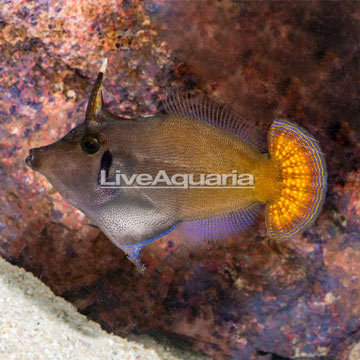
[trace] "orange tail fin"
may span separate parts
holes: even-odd
[[[327,184],[327,174],[325,160],[317,141],[305,130],[297,125],[285,120],[275,120],[271,126],[268,139],[269,143],[269,153],[272,158],[279,162],[282,173],[282,189],[280,198],[273,203],[268,204],[266,214],[266,223],[268,236],[274,238],[282,239],[290,237],[304,229],[316,219],[321,209],[325,197]]]

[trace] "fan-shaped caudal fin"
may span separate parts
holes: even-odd
[[[325,197],[327,182],[327,174],[325,160],[317,141],[311,137],[308,132],[297,125],[285,120],[275,120],[271,126],[268,137],[269,147],[269,153],[272,159],[278,161],[281,168],[282,178],[282,188],[280,198],[273,202],[267,205],[266,218],[267,231],[269,237],[281,239],[290,237],[302,230],[315,220],[319,214],[323,202]]]

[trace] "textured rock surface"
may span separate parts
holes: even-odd
[[[269,359],[275,354],[286,358],[349,359],[355,356],[360,326],[360,196],[359,52],[358,45],[360,10],[357,2],[332,2],[164,1],[101,1],[76,2],[32,1],[3,2],[0,8],[0,120],[1,177],[0,252],[3,257],[31,271],[52,288],[54,292],[70,300],[80,311],[99,322],[106,329],[123,335],[135,330],[165,335],[217,359]],[[275,116],[285,116],[308,128],[319,141],[327,157],[329,188],[323,212],[314,226],[278,249],[265,241],[263,223],[246,235],[197,249],[174,233],[150,246],[144,251],[143,259],[150,267],[144,276],[138,275],[124,256],[80,213],[65,203],[44,179],[25,167],[23,161],[29,148],[53,141],[83,119],[87,98],[101,58],[109,55],[109,71],[105,80],[106,98],[113,111],[125,115],[155,112],[160,97],[167,87],[198,87],[229,104],[265,131]]]
[[[40,281],[31,274],[16,266],[12,265],[0,257],[0,359],[35,360],[58,360],[82,358],[89,360],[134,360],[139,359],[158,360],[203,359],[203,357],[196,357],[189,353],[175,354],[180,352],[176,349],[170,349],[144,338],[136,337],[136,341],[130,341],[103,331],[98,324],[87,320],[85,316],[78,313],[75,307],[55,295]]]

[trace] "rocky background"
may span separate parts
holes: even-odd
[[[83,314],[100,323],[104,329],[119,334],[144,333],[208,355],[215,359],[360,359],[360,170],[359,29],[360,11],[359,2],[351,1],[257,1],[93,0],[83,1],[61,0],[14,1],[0,0],[0,149],[1,153],[0,252],[2,257],[34,273],[56,293],[73,303]],[[141,255],[149,270],[141,276],[118,249],[78,211],[66,203],[44,179],[25,166],[24,160],[30,148],[53,142],[84,119],[87,98],[103,56],[110,57],[105,82],[105,99],[112,111],[123,116],[156,113],[161,99],[169,89],[200,89],[230,105],[238,112],[254,121],[260,131],[266,131],[273,119],[280,116],[296,121],[308,129],[319,141],[326,156],[329,175],[327,196],[323,211],[315,225],[279,248],[265,240],[263,222],[246,234],[197,248],[174,232],[147,247]]]

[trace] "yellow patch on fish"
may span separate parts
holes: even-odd
[[[325,197],[326,187],[326,167],[323,155],[316,141],[302,128],[286,120],[277,120],[272,124],[269,135],[269,151],[271,158],[276,159],[279,163],[281,167],[282,179],[282,188],[280,196],[277,200],[268,205],[267,218],[267,227],[269,236],[277,238],[287,238],[294,235],[316,219],[319,213]]]

